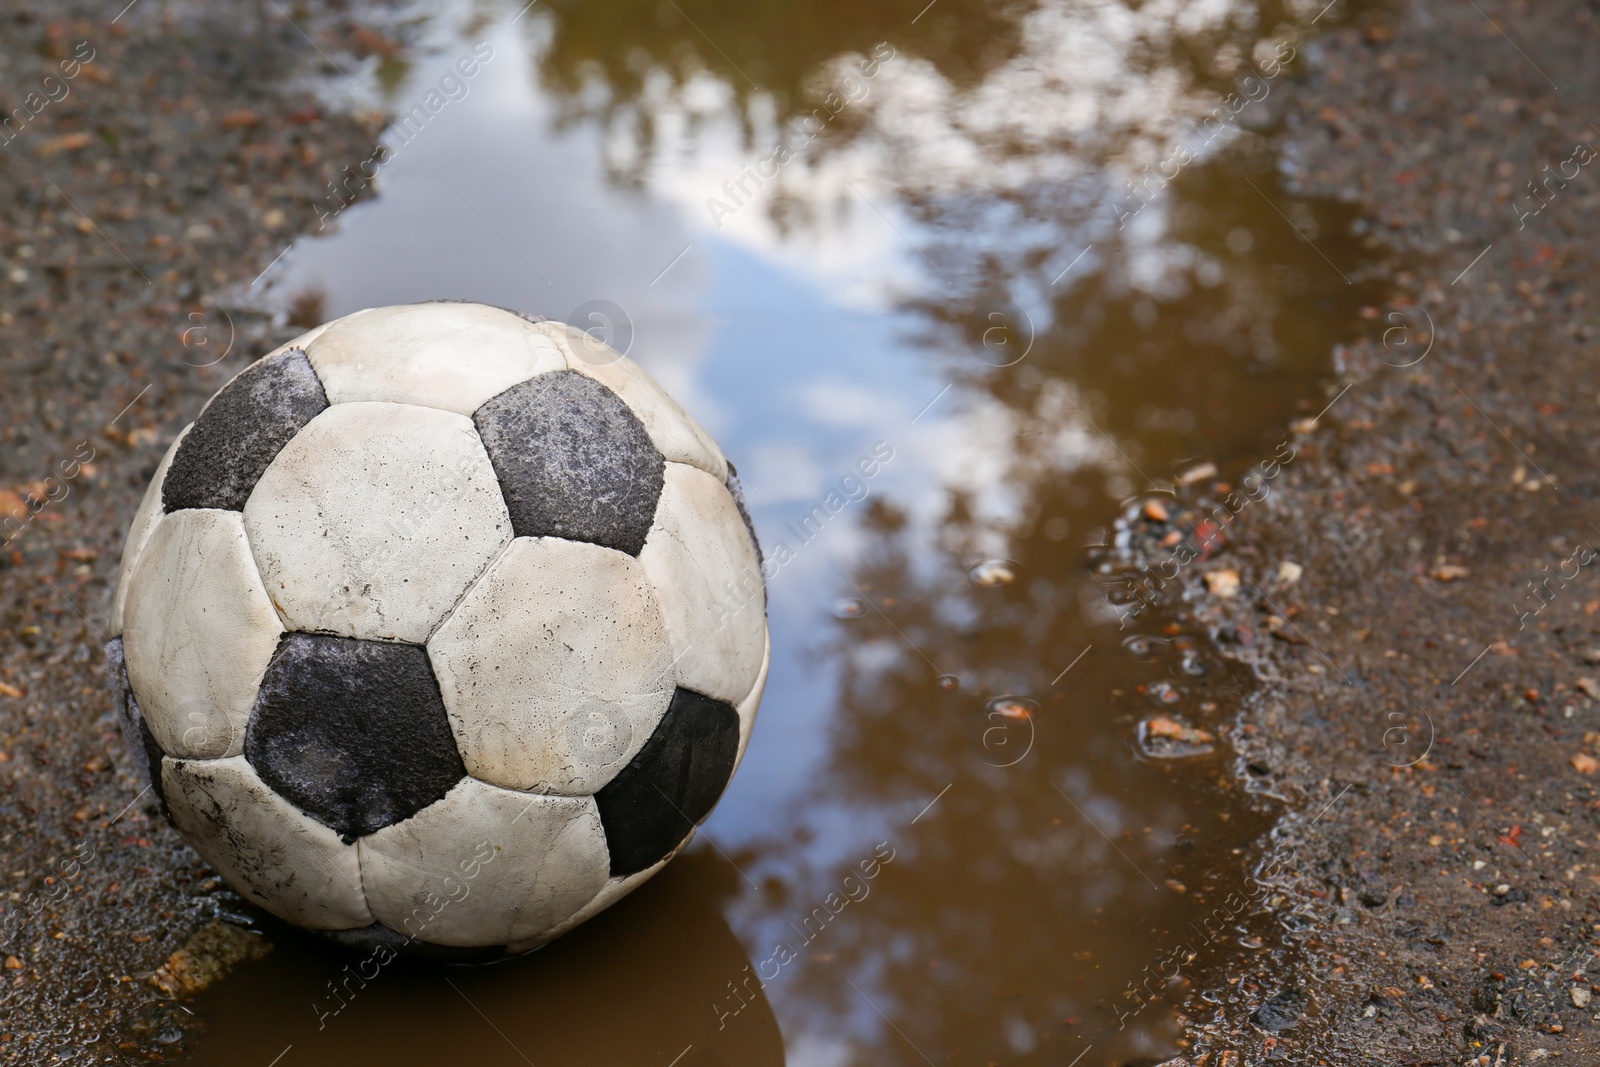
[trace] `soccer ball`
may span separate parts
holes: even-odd
[[[712,439],[638,366],[578,329],[480,304],[440,302],[363,310],[313,330],[247,368],[216,394],[162,460],[131,527],[112,608],[109,655],[118,716],[169,818],[183,838],[242,895],[282,918],[350,945],[489,957],[535,949],[610,905],[664,867],[713,808],[745,752],[771,657],[759,550],[734,469]]]

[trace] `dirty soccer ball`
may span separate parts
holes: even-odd
[[[440,302],[365,310],[322,326],[253,364],[217,393],[166,454],[132,523],[113,605],[109,657],[121,721],[176,830],[244,896],[284,919],[360,949],[389,947],[484,958],[534,949],[598,913],[653,875],[683,846],[720,797],[745,750],[768,672],[769,651],[760,555],[733,468],[710,437],[640,367],[576,329],[479,304]]]

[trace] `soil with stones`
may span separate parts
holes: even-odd
[[[1357,204],[1373,241],[1402,253],[1392,305],[1370,310],[1372,342],[1338,351],[1328,413],[1295,429],[1296,458],[1194,573],[1187,595],[1218,641],[1261,676],[1232,733],[1240,777],[1283,815],[1235,876],[1265,883],[1260,906],[1169,987],[1193,1065],[1589,1063],[1600,1051],[1600,947],[1600,480],[1600,397],[1589,304],[1600,134],[1587,110],[1600,88],[1600,15],[1592,4],[1414,2],[1326,16],[1335,27],[1307,44],[1279,137],[1292,190]],[[165,447],[202,401],[243,366],[298,331],[205,294],[242,293],[298,232],[315,231],[335,175],[371,154],[378,119],[328,114],[293,84],[309,51],[297,30],[269,11],[111,20],[110,10],[0,0],[0,85],[38,110],[0,145],[0,483],[0,514],[27,516],[0,534],[0,1063],[171,1056],[193,1020],[152,983],[219,971],[254,949],[213,950],[215,922],[242,908],[163,823],[124,755],[102,677],[103,632],[126,524]],[[324,18],[313,3],[295,5],[299,24]]]
[[[1600,10],[1591,4],[1416,2],[1361,11],[1309,44],[1279,137],[1291,190],[1358,204],[1371,237],[1406,260],[1389,307],[1368,309],[1372,341],[1338,350],[1325,416],[1294,427],[1298,452],[1264,504],[1241,515],[1224,551],[1197,566],[1187,594],[1223,646],[1255,667],[1263,683],[1242,709],[1233,738],[1241,777],[1285,812],[1253,857],[1266,891],[1238,937],[1220,940],[1196,981],[1175,977],[1166,998],[1179,1006],[1189,1064],[1210,1067],[1268,1062],[1335,1065],[1594,1063],[1600,1048],[1600,592],[1600,394],[1591,292],[1600,267],[1593,238],[1600,199],[1594,101],[1600,98]]]
[[[108,705],[102,648],[123,533],[160,456],[208,395],[249,362],[299,331],[202,295],[245,291],[297,233],[315,231],[335,174],[370,154],[379,127],[375,116],[326,114],[309,93],[291,90],[309,50],[296,30],[268,9],[112,20],[118,5],[42,5],[0,1],[0,80],[8,99],[25,107],[0,134],[0,511],[8,517],[0,537],[0,1062],[49,1063],[61,1059],[125,1062],[170,1056],[182,1046],[188,1013],[148,983],[193,934],[242,907],[167,827],[138,781]],[[189,975],[227,966],[203,936],[175,959]],[[323,16],[301,4],[300,25]]]

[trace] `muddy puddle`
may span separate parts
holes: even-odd
[[[410,20],[371,15],[364,57],[326,37],[328,97],[397,113],[380,158],[357,162],[324,204],[327,232],[303,238],[247,295],[307,323],[377,304],[463,297],[570,320],[630,353],[696,413],[739,466],[768,559],[773,653],[769,690],[746,762],[695,846],[652,883],[566,939],[531,957],[487,968],[352,970],[353,961],[268,922],[276,949],[191,1002],[199,1024],[182,1053],[196,1064],[501,1063],[744,1065],[1153,1063],[1177,1051],[1171,1008],[1123,996],[1244,884],[1241,861],[1272,809],[1235,786],[1225,730],[1251,685],[1172,604],[1122,618],[1098,566],[1130,505],[1168,549],[1198,537],[1171,488],[1179,475],[1214,463],[1204,493],[1281,454],[1288,425],[1323,408],[1330,352],[1382,298],[1379,263],[1346,207],[1287,197],[1267,138],[1320,6],[970,2],[789,5],[593,0],[518,6],[451,4]],[[367,174],[378,195],[348,204]],[[1253,936],[1212,923],[1210,937]]]

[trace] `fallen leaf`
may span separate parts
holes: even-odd
[[[1188,726],[1174,719],[1163,716],[1156,716],[1147,721],[1145,727],[1148,735],[1180,741],[1191,744],[1209,744],[1214,742],[1214,736],[1205,730]]]
[[[170,997],[189,997],[215,983],[240,964],[261,958],[273,947],[260,935],[219,920],[215,920],[198,932],[160,968],[147,978],[150,984]]]
[[[1210,558],[1220,552],[1227,542],[1226,534],[1220,525],[1209,519],[1204,519],[1195,524],[1191,537],[1197,548],[1198,558],[1202,560]]]
[[[75,151],[83,148],[91,144],[94,138],[90,133],[81,131],[49,139],[41,143],[36,149],[36,153],[41,156],[50,156],[65,151]]]

